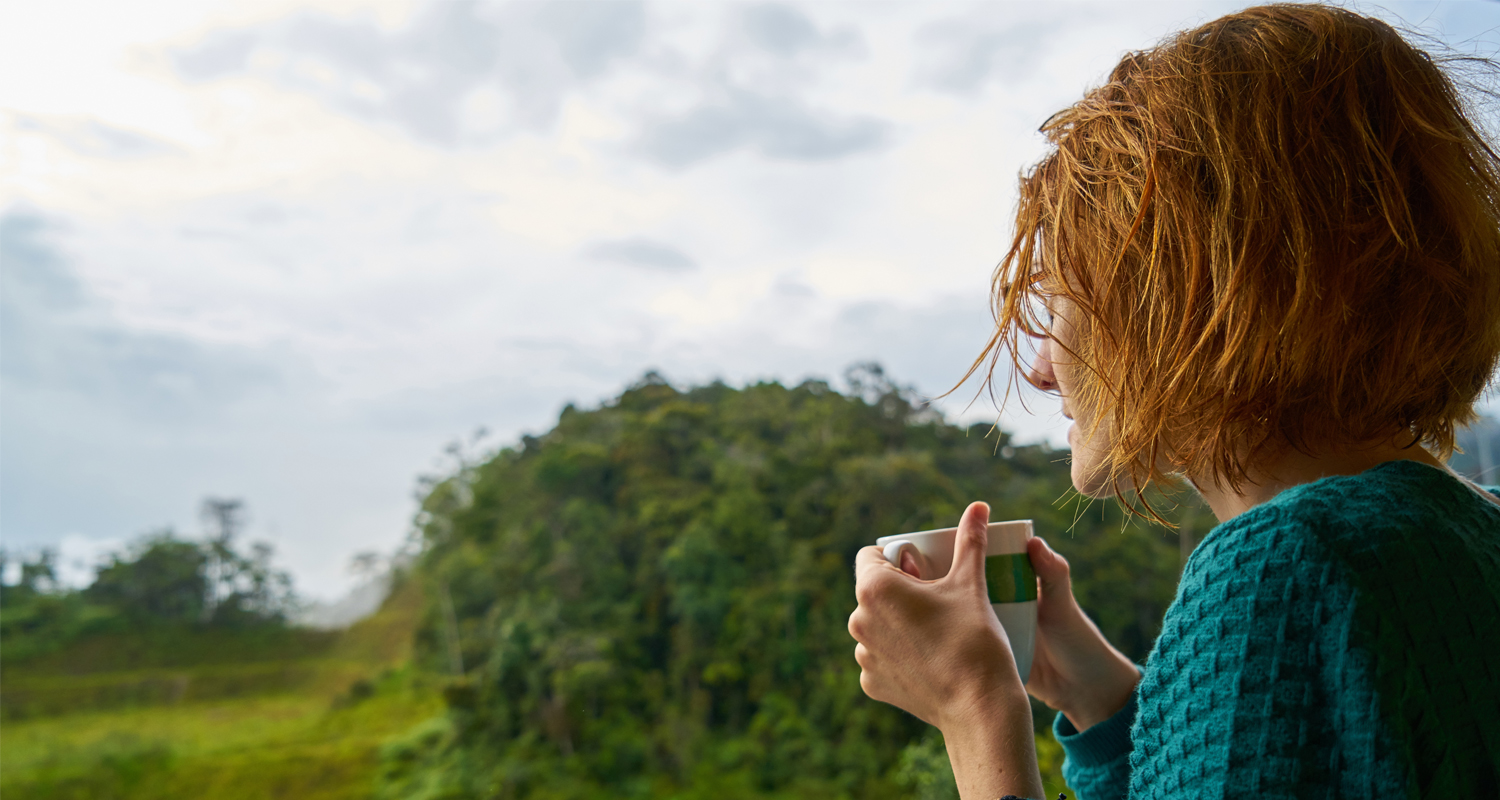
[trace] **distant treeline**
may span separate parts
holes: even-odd
[[[853,605],[852,561],[856,551],[884,534],[953,525],[969,500],[989,501],[995,519],[1025,518],[1073,563],[1079,599],[1110,639],[1143,660],[1174,592],[1182,554],[1212,521],[1194,502],[1160,504],[1184,531],[1126,523],[1116,503],[1083,501],[1071,491],[1066,452],[1016,444],[989,425],[950,425],[870,365],[851,371],[848,394],[815,380],[790,388],[772,382],[737,389],[718,383],[680,391],[653,373],[595,411],[566,407],[555,428],[430,485],[418,521],[425,549],[412,575],[423,582],[431,606],[418,636],[418,657],[432,670],[450,673],[447,714],[386,748],[383,787],[389,797],[689,797],[796,796],[879,798],[952,791],[924,772],[946,765],[930,731],[914,717],[863,697],[846,622]]]
[[[284,624],[295,602],[289,575],[271,567],[272,547],[258,541],[243,553],[236,542],[244,508],[240,500],[205,500],[202,513],[211,530],[205,541],[185,540],[169,529],[146,535],[123,552],[112,555],[96,567],[93,583],[82,589],[67,588],[59,583],[56,550],[43,550],[19,560],[15,583],[0,583],[0,637],[6,662],[21,661],[55,649],[84,634],[172,626],[242,627]],[[0,574],[7,572],[12,556],[0,550]]]

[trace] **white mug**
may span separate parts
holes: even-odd
[[[986,556],[986,580],[992,607],[1008,637],[1023,684],[1028,680],[1034,649],[1037,614],[1037,580],[1027,552],[1027,542],[1034,535],[1031,519],[989,523]],[[899,568],[902,550],[913,549],[924,580],[934,580],[946,576],[952,565],[957,527],[893,535],[878,538],[875,543],[883,549],[886,560]]]

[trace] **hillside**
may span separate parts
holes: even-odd
[[[989,500],[997,518],[1029,518],[1075,565],[1081,600],[1109,635],[1134,657],[1144,657],[1175,587],[1181,552],[1177,533],[1124,522],[1115,503],[1073,503],[1064,453],[1016,445],[986,424],[965,428],[945,423],[875,371],[857,378],[852,396],[811,381],[791,389],[772,382],[738,389],[716,384],[681,391],[652,375],[598,410],[565,409],[554,429],[434,485],[419,520],[426,542],[418,570],[430,599],[415,651],[419,664],[456,675],[445,691],[450,710],[388,764],[386,790],[392,796],[611,797],[883,797],[944,795],[942,747],[922,722],[862,696],[845,622],[854,605],[850,565],[856,550],[883,534],[951,525],[969,499]],[[1206,511],[1164,503],[1164,509],[1201,533],[1210,525]],[[1044,751],[1055,779],[1056,747],[1044,733]]]
[[[1070,491],[1066,453],[1015,444],[989,425],[950,425],[872,368],[851,375],[854,390],[844,395],[819,382],[676,388],[652,374],[597,409],[565,408],[554,428],[429,482],[418,518],[421,551],[379,613],[342,633],[257,625],[140,624],[120,611],[109,625],[90,627],[97,592],[63,596],[27,589],[36,604],[7,611],[7,630],[59,631],[48,646],[6,649],[1,704],[0,793],[7,798],[712,798],[951,798],[955,795],[940,736],[907,714],[863,697],[845,623],[853,607],[852,554],[882,534],[950,525],[970,499],[989,500],[996,518],[1028,518],[1073,563],[1080,602],[1129,656],[1144,658],[1174,590],[1182,555],[1212,522],[1203,508],[1160,503],[1184,533],[1130,523],[1115,503],[1083,503]],[[1061,791],[1059,749],[1046,730],[1051,714],[1037,706],[1038,746],[1049,791]],[[167,593],[192,621],[202,586]],[[178,540],[156,538],[141,554],[182,550]],[[48,627],[43,610],[52,607],[68,625]]]

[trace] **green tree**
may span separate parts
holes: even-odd
[[[113,555],[98,569],[94,582],[86,591],[88,598],[94,602],[116,608],[135,624],[194,624],[203,618],[208,598],[209,581],[206,572],[208,557],[201,544],[180,539],[168,528],[149,535],[134,544],[127,553]]]
[[[57,552],[45,547],[20,560],[18,564],[18,581],[14,584],[0,584],[0,654],[7,663],[14,663],[57,648],[81,633],[106,621],[107,614],[88,606],[76,591],[71,591],[59,583],[56,566]],[[0,555],[0,576],[12,558],[8,552]]]
[[[1080,510],[1070,502],[1066,453],[1017,445],[991,426],[951,426],[871,364],[851,370],[849,396],[813,380],[790,389],[772,382],[736,389],[717,383],[681,391],[653,373],[596,411],[565,407],[555,428],[481,462],[463,458],[453,476],[428,483],[417,523],[424,547],[416,572],[437,598],[419,635],[419,651],[436,670],[467,669],[448,688],[449,712],[389,750],[384,787],[391,796],[603,797],[744,796],[895,797],[924,781],[912,771],[931,761],[925,724],[862,695],[845,621],[853,608],[852,556],[879,535],[953,524],[967,501],[985,498],[998,518],[1028,518],[1100,588],[1084,605],[1133,657],[1144,657],[1175,586],[1179,560],[1176,536],[1130,525],[1112,501]]]

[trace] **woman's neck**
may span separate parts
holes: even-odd
[[[1387,440],[1366,446],[1359,445],[1312,455],[1290,447],[1281,448],[1275,455],[1259,460],[1250,466],[1247,477],[1236,489],[1208,478],[1189,476],[1190,481],[1220,521],[1225,521],[1271,499],[1284,490],[1331,476],[1356,475],[1384,463],[1403,460],[1414,461],[1445,471],[1450,470],[1420,445],[1398,445],[1395,440]]]

